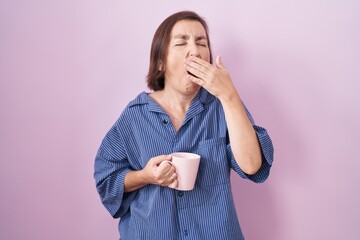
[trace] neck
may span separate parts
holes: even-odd
[[[165,105],[167,109],[173,109],[174,111],[178,111],[186,113],[191,103],[195,96],[196,96],[197,92],[194,92],[190,94],[179,94],[178,92],[167,89],[163,89],[165,90],[158,91],[154,93],[153,94],[155,98],[160,105]]]

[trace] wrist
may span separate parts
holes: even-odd
[[[231,105],[235,104],[239,102],[241,102],[240,97],[237,91],[235,90],[230,93],[222,95],[224,96],[219,96],[218,98],[222,104],[222,105],[226,104],[224,105]]]
[[[139,180],[140,180],[143,185],[151,184],[152,183],[151,178],[150,178],[148,173],[147,172],[145,167],[144,169],[137,171],[137,176]]]

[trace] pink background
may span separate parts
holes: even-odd
[[[118,239],[117,224],[101,205],[93,179],[93,161],[101,140],[129,101],[146,88],[145,84],[151,39],[156,28],[165,17],[179,10],[190,9],[205,17],[209,24],[214,55],[221,55],[242,97],[259,125],[265,126],[271,135],[275,146],[275,160],[271,175],[266,184],[256,185],[232,175],[235,202],[246,239],[275,240],[336,239],[360,240],[360,178],[359,145],[360,99],[359,95],[360,65],[360,2],[356,0],[302,1],[277,0],[273,1],[176,1],[154,0],[150,1],[38,0],[29,1],[11,0],[0,0],[0,106],[1,114],[0,137],[0,239]]]

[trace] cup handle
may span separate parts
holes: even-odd
[[[159,166],[163,164],[163,163],[167,163],[171,165],[172,167],[172,162],[168,160],[166,160],[162,161],[159,165]]]

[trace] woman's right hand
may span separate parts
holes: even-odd
[[[176,175],[175,169],[171,164],[167,163],[161,163],[164,161],[170,161],[172,157],[171,155],[160,155],[155,157],[151,158],[142,171],[146,180],[147,180],[149,184],[154,184],[162,186],[166,186],[172,188],[176,188],[178,184],[177,177],[177,173]]]
[[[154,184],[162,186],[166,186],[170,188],[176,188],[178,185],[177,174],[176,176],[175,168],[171,164],[164,162],[166,163],[160,164],[164,161],[170,161],[172,157],[171,155],[162,155],[151,158],[143,169],[138,171],[130,171],[125,175],[124,182],[124,192],[131,192],[136,190],[149,184]]]

